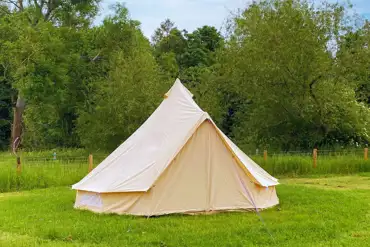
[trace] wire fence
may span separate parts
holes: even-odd
[[[33,165],[44,164],[42,165],[49,164],[53,164],[58,163],[67,165],[72,164],[86,163],[86,165],[89,161],[89,157],[88,155],[86,156],[58,156],[54,157],[38,156],[31,156],[29,157],[25,156],[21,157],[22,163],[25,164]],[[94,164],[99,163],[104,160],[106,156],[100,155],[99,156],[95,155],[93,156],[94,160]]]
[[[108,156],[106,155],[65,155],[47,154],[37,155],[31,154],[23,153],[17,157],[13,155],[5,155],[2,157],[0,157],[0,175],[13,170],[19,175],[23,175],[31,173],[45,174],[49,174],[53,173],[56,177],[58,174],[62,176],[68,176],[72,174],[79,174],[81,176],[85,175],[90,172]]]
[[[49,153],[23,153],[18,157],[8,154],[0,154],[0,192],[26,189],[43,188],[54,186],[69,186],[79,181],[103,161],[109,154],[97,154],[93,155],[85,154],[72,155]],[[348,150],[322,150],[302,151],[276,152],[271,152],[264,150],[261,152],[247,153],[248,156],[269,173],[274,176],[296,176],[316,174],[344,174],[365,173],[370,172],[370,162],[367,157],[368,150],[366,149]]]
[[[247,152],[247,155],[252,157],[265,156],[266,154],[273,157],[276,156],[313,156],[314,150],[313,148],[313,150],[297,151],[276,151],[262,150],[251,151]],[[345,156],[354,156],[365,157],[365,156],[368,152],[368,148],[363,148],[365,149],[345,149],[339,150],[319,149],[315,149],[318,151],[316,151],[318,156],[340,156],[338,157]]]
[[[47,155],[27,155],[27,153],[23,153],[20,157],[22,164],[33,165],[51,165],[55,164],[68,165],[78,164],[89,163],[89,155],[59,155],[55,154]],[[299,151],[279,151],[259,150],[246,152],[247,155],[251,157],[261,157],[268,158],[289,156],[290,157],[313,157],[314,155],[315,149],[311,150]],[[324,157],[340,157],[345,156],[358,157],[358,158],[362,157],[367,160],[368,152],[368,147],[363,149],[354,149],[332,150],[327,149],[323,150],[317,149],[316,148],[317,158]],[[93,161],[94,165],[96,165],[103,161],[109,154],[99,154],[97,155],[93,155]]]
[[[314,170],[318,166],[323,166],[324,162],[331,161],[338,161],[338,163],[346,163],[359,162],[364,161],[367,165],[368,155],[368,148],[363,149],[323,150],[314,149],[310,151],[295,151],[277,152],[265,150],[247,153],[247,155],[264,168],[269,169],[269,166],[274,166],[274,169],[290,164],[294,165],[294,169],[305,166],[312,166]],[[18,173],[22,173],[25,170],[29,170],[34,167],[48,169],[52,168],[59,169],[64,174],[78,170],[82,173],[90,172],[106,158],[109,154],[83,155],[81,154],[77,155],[65,154],[59,155],[57,153],[41,154],[39,155],[23,153],[17,159],[13,156],[9,156],[7,161],[8,167],[15,167],[12,165],[16,165],[16,169]],[[330,166],[334,166],[333,162]],[[0,159],[0,165],[2,164]]]

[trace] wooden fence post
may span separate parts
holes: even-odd
[[[93,156],[91,153],[89,156],[89,168],[88,169],[90,173],[93,169]]]
[[[21,160],[20,157],[17,157],[17,161],[16,170],[18,175],[20,175],[22,170],[21,164]]]
[[[263,158],[264,156],[264,161],[267,161],[267,150],[264,150],[264,155]]]
[[[317,149],[315,149],[317,148],[313,149],[313,167],[316,168],[317,166]]]
[[[365,148],[364,151],[364,160],[368,160],[368,148]]]

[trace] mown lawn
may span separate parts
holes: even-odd
[[[0,246],[121,246],[171,246],[175,247],[184,246],[298,246],[370,246],[370,173],[360,175],[319,178],[309,178],[283,179],[278,191],[281,205],[261,213],[265,226],[256,213],[226,213],[204,216],[167,216],[155,218],[147,218],[111,215],[100,215],[73,209],[75,192],[66,187],[47,188],[30,191],[4,193],[0,194]]]

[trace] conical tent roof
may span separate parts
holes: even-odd
[[[165,98],[160,105],[139,129],[113,152],[89,174],[79,182],[71,187],[75,190],[88,191],[102,193],[125,192],[144,192],[150,189],[203,122],[207,119],[213,124],[224,143],[235,158],[242,169],[246,172],[253,182],[264,187],[274,186],[278,184],[277,179],[268,174],[236,146],[214,123],[208,114],[199,107],[192,98],[190,91],[177,79],[171,89],[165,94]]]

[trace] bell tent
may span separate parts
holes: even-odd
[[[271,207],[279,203],[275,187],[279,182],[260,167],[234,144],[215,124],[207,113],[202,110],[195,102],[191,93],[177,79],[171,89],[165,94],[165,98],[160,105],[141,127],[77,184],[73,185],[72,189],[77,190],[75,208],[90,210],[99,213],[110,213],[149,216],[178,213],[190,214],[226,211],[258,210]]]

